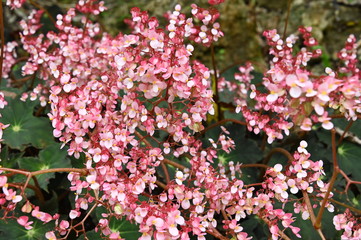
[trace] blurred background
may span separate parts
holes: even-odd
[[[289,8],[288,24],[286,34],[296,33],[299,26],[311,26],[315,37],[319,42],[324,53],[321,59],[323,66],[333,66],[338,52],[343,46],[348,35],[353,34],[359,39],[361,32],[361,0],[227,0],[222,4],[215,6],[221,14],[220,23],[225,36],[215,45],[218,69],[222,70],[250,61],[254,63],[257,70],[261,72],[267,68],[267,50],[261,33],[267,29],[277,29],[282,36],[283,34]],[[183,1],[165,0],[154,0],[150,1],[138,0],[104,0],[108,10],[95,19],[100,22],[104,30],[115,36],[120,32],[129,33],[129,29],[123,20],[130,17],[129,10],[136,6],[165,21],[162,14],[174,9],[175,4],[182,4],[184,13],[190,13],[190,6],[192,2],[202,7],[210,6],[206,0]],[[19,38],[18,32],[20,28],[19,20],[27,15],[29,10],[41,6],[48,10],[55,19],[58,13],[74,6],[74,0],[54,0],[40,1],[30,0],[25,3],[23,8],[12,11],[8,8],[4,7],[6,40],[11,40]],[[199,58],[210,67],[210,50],[205,48],[200,51],[198,47],[194,57]]]

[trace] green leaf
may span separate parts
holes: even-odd
[[[319,129],[318,131],[313,131],[308,134],[306,139],[305,139],[308,144],[307,150],[311,155],[310,159],[314,161],[323,160],[325,164],[332,163],[331,136],[331,132],[323,129]]]
[[[244,228],[244,232],[248,233],[248,235],[253,237],[257,239],[260,239],[260,236],[263,235],[268,234],[269,231],[268,230],[265,232],[261,231],[262,227],[260,220],[257,216],[253,215],[249,216],[248,215],[247,219],[241,221],[240,225]],[[257,233],[258,236],[257,237],[255,233]]]
[[[98,221],[102,218],[102,214],[105,213],[107,213],[107,209],[105,207],[101,206],[99,207],[97,207],[94,212],[95,213],[95,217]]]
[[[125,218],[119,220],[115,218],[114,218],[110,220],[109,228],[110,228],[112,232],[119,232],[119,233],[121,237],[126,239],[127,240],[138,239],[141,235],[140,231],[139,233],[139,228],[137,225],[133,224],[125,219]]]
[[[226,167],[230,161],[233,161],[235,165],[237,163],[244,164],[259,163],[263,156],[263,152],[258,146],[256,141],[248,137],[247,139],[246,128],[237,124],[231,123],[227,123],[224,127],[230,132],[229,137],[234,140],[236,148],[229,153],[221,150],[218,154],[218,161],[214,158],[214,167],[216,167],[219,161]],[[255,168],[242,168],[242,174],[241,179],[247,184],[253,183],[256,181],[258,181],[259,169]],[[218,139],[221,132],[221,127],[214,127],[206,132],[204,142],[205,146],[210,146],[209,138],[212,138],[216,142]]]
[[[67,156],[68,159],[70,159],[71,165],[74,168],[84,168],[84,167],[86,160],[85,155],[84,153],[80,153],[80,157],[78,159],[73,156],[74,155],[70,156]]]
[[[44,224],[38,220],[34,220],[34,223],[32,224],[33,228],[29,230],[26,230],[23,226],[19,225],[15,219],[11,219],[6,221],[2,220],[0,222],[0,239],[6,239],[11,240],[9,239],[26,240],[41,240],[45,239],[45,234],[52,229],[53,225],[54,224],[48,223],[49,224]],[[33,219],[29,218],[29,221],[33,221]]]
[[[223,77],[227,80],[225,81],[234,82],[235,82],[234,74],[239,73],[239,69],[238,71],[239,66],[233,66],[222,73],[221,77]],[[230,92],[226,87],[224,90],[224,91],[219,93],[220,101],[223,102],[229,103],[233,102],[233,98],[234,98],[235,94],[234,92]]]
[[[315,131],[317,137],[319,141],[328,146],[331,146],[331,132],[327,130],[323,129],[317,129],[319,130]],[[318,142],[317,140],[316,142]]]
[[[295,222],[292,223],[292,227],[293,226],[301,228],[299,234],[301,235],[302,239],[309,240],[319,240],[321,239],[319,235],[313,226],[312,222],[310,218],[305,220],[302,219],[302,215],[303,214],[299,213],[298,214],[294,213],[294,208],[293,203],[287,203],[285,206],[284,211],[290,213],[292,213],[295,218]],[[330,228],[329,226],[333,226],[333,219],[334,215],[335,214],[331,213],[326,209],[326,210],[323,214],[321,225],[322,227],[322,231],[327,239],[337,239],[333,237],[336,235],[336,230],[332,227]],[[299,239],[292,233],[291,229],[287,229],[286,234],[292,239]],[[319,207],[313,210],[316,214],[317,214],[319,210]],[[313,204],[317,202],[311,201],[312,205]],[[282,225],[281,230],[283,227]]]
[[[71,167],[70,161],[66,158],[67,154],[67,150],[66,148],[60,149],[61,145],[60,143],[57,143],[50,145],[46,148],[39,152],[39,159],[46,164],[50,168],[61,168],[59,167],[66,168]]]
[[[8,145],[13,149],[24,150],[29,144],[37,148],[41,149],[54,142],[54,138],[52,134],[52,127],[48,118],[42,117],[33,117],[34,106],[38,103],[29,101],[23,102],[16,98],[17,99],[7,99],[8,103],[7,107],[1,111],[2,117],[2,123],[6,124],[10,124],[10,126],[4,130],[4,143]]]
[[[361,121],[354,121],[348,131],[348,132],[352,133],[359,138],[361,138],[361,130],[360,132],[361,126]],[[336,127],[338,127],[343,130],[350,124],[350,121],[345,120],[347,119],[341,118],[343,119],[336,119],[332,120],[335,124]]]
[[[340,167],[347,175],[351,175],[351,179],[358,180],[356,179],[361,179],[361,167],[360,160],[361,152],[361,148],[360,146],[353,143],[345,142],[339,146],[337,150],[337,157]]]
[[[139,228],[137,225],[133,224],[129,221],[124,218],[122,219],[117,219],[114,217],[110,219],[109,227],[112,232],[118,232],[122,238],[126,238],[124,239],[129,240],[138,239],[141,235],[141,233],[139,233]],[[100,215],[107,212],[107,210],[103,207],[97,207],[95,210],[95,216],[99,222],[100,218],[104,218]]]
[[[41,151],[38,158],[34,157],[24,157],[18,159],[18,163],[21,168],[31,172],[48,169],[59,168],[66,168],[71,167],[70,161],[67,157],[66,159],[67,153],[66,149],[60,149],[60,143],[55,144],[51,145]],[[49,180],[55,176],[55,173],[45,173],[36,176],[39,184],[42,189],[47,190],[47,186],[49,182]]]
[[[94,230],[90,231],[87,231],[86,233],[86,237],[83,235],[85,234],[83,234],[76,239],[80,240],[94,240],[101,239],[101,233],[100,229],[98,232],[94,232],[96,231]]]
[[[51,191],[51,198],[46,200],[43,204],[37,199],[32,200],[32,204],[33,203],[38,206],[39,206],[41,210],[48,213],[53,215],[54,214],[58,213],[58,208],[59,204],[58,199],[59,199],[58,195],[55,191]]]
[[[39,158],[33,157],[24,157],[19,159],[18,160],[18,161],[20,168],[32,172],[47,169],[49,169],[49,166],[42,162]],[[42,174],[35,176],[41,188],[45,190],[47,189],[47,185],[49,182],[49,180],[55,176],[55,173],[44,173],[46,174]]]
[[[258,146],[256,141],[250,138],[247,138],[246,133],[246,127],[236,124],[228,124],[224,126],[230,133],[229,137],[230,137],[234,140],[236,148],[232,151],[230,153],[228,158],[236,163],[237,162],[245,164],[248,163],[256,163],[261,160],[263,156],[263,152]],[[218,138],[214,138],[215,142]]]

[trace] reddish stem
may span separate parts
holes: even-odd
[[[221,240],[228,240],[230,239],[224,236],[216,229],[212,227],[208,230],[206,230],[207,233]]]
[[[344,193],[347,193],[348,189],[351,184],[361,184],[361,181],[355,181],[350,179],[343,170],[340,169],[339,171],[342,176],[344,177],[347,182]]]
[[[34,191],[36,195],[41,203],[41,204],[45,204],[45,200],[43,195],[40,189],[36,186],[29,184],[25,187],[28,188]],[[9,186],[23,189],[24,188],[24,184],[22,183],[8,183]]]
[[[286,240],[291,240],[284,232],[279,229],[278,232],[278,233],[281,237],[281,239]],[[263,217],[263,218],[261,217],[262,220],[269,226],[273,225],[272,224],[271,221]]]
[[[321,222],[323,213],[325,209],[327,203],[329,199],[328,199],[338,174],[340,171],[339,166],[337,160],[336,140],[336,133],[335,129],[333,129],[331,130],[332,140],[332,147],[333,167],[333,174],[330,181],[327,191],[321,204],[321,207],[319,211],[317,216],[316,221],[314,224],[315,229],[317,230],[321,228]]]
[[[168,170],[166,164],[163,162],[161,162],[161,166],[165,175],[166,183],[169,183],[170,182],[170,178]]]
[[[164,159],[163,162],[167,164],[171,165],[183,171],[186,167],[182,165],[172,161],[168,159]]]
[[[217,121],[219,122],[213,124],[209,126],[203,130],[202,129],[201,134],[203,134],[209,130],[213,128],[223,124],[224,123],[228,122],[232,122],[237,124],[247,126],[247,123],[239,120],[233,119],[224,119],[220,121]]]
[[[351,127],[353,126],[351,125],[355,122],[351,120],[346,127],[344,131],[337,144],[338,145],[340,145],[342,141]]]
[[[285,42],[286,38],[286,35],[288,24],[290,14],[291,10],[291,4],[292,0],[288,0],[287,14],[286,18],[285,23],[283,34],[283,39]]]
[[[273,148],[268,154],[264,160],[263,163],[267,165],[270,160],[273,154],[278,153],[280,153],[287,157],[289,162],[295,161],[294,160],[294,159],[291,153],[286,150],[282,148]]]
[[[265,169],[269,168],[269,166],[265,164],[243,164],[239,166],[241,167],[239,168],[246,168],[250,167],[261,168],[267,168]]]
[[[361,214],[361,210],[349,205],[338,201],[333,199],[329,199],[330,202],[334,203],[349,209],[355,213],[359,214],[360,216]]]
[[[315,224],[316,222],[316,217],[313,210],[312,205],[307,192],[304,190],[302,190],[302,193],[304,198],[305,204],[306,202],[308,212],[309,212],[312,224]],[[317,229],[317,231],[320,236],[322,240],[326,240],[326,239],[323,234],[321,230],[322,229]]]
[[[3,13],[2,2],[0,5],[0,36],[1,44],[0,67],[0,85],[1,85],[3,69],[3,65],[4,51],[4,43],[5,39],[4,34],[4,26],[3,17]]]
[[[48,9],[46,9],[34,1],[32,0],[28,1],[34,6],[44,11],[48,16],[50,20],[53,24],[55,26],[56,26],[56,22],[55,20],[47,10]]]

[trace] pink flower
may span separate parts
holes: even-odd
[[[75,210],[71,210],[69,214],[70,219],[74,219],[80,216],[80,212]]]
[[[306,141],[302,140],[300,143],[300,145],[297,150],[299,153],[309,154],[308,153],[307,151],[306,148],[308,145]]]
[[[184,176],[182,172],[181,171],[177,171],[176,174],[176,179],[175,179],[177,184],[180,185],[182,185],[182,183],[184,180]]]
[[[44,222],[45,223],[46,223],[52,220],[52,216],[50,214],[43,212],[39,211],[39,207],[35,207],[31,214],[34,217]]]
[[[330,100],[329,93],[330,93],[336,89],[337,87],[337,85],[335,79],[331,77],[327,77],[322,84],[319,85],[317,90],[318,92],[317,96],[318,96],[319,99],[325,102],[331,101]]]
[[[179,230],[177,228],[176,224],[170,224],[169,229],[168,227],[169,231],[169,232],[172,236],[177,237],[179,234]]]
[[[140,236],[139,240],[151,240],[152,239],[151,235],[145,232],[146,233],[143,233],[141,237]]]
[[[0,176],[0,187],[2,187],[6,185],[7,183],[7,177],[5,176]]]
[[[118,69],[121,70],[124,65],[125,65],[127,60],[126,57],[117,55],[114,57],[114,59]]]
[[[139,223],[142,223],[144,217],[147,215],[148,211],[146,208],[137,208],[135,211],[135,221]]]
[[[28,220],[30,219],[26,216],[22,216],[18,218],[17,221],[20,225],[25,227],[25,229],[29,230],[33,228],[32,226],[29,226],[34,222],[32,221],[29,222]]]
[[[322,123],[322,127],[327,130],[331,130],[333,127],[334,126],[332,122],[330,120],[332,119],[329,117],[327,117],[327,112],[324,112],[326,113],[322,116],[318,118],[318,121]]]
[[[162,230],[164,227],[164,223],[165,223],[163,219],[158,217],[152,216],[147,219],[146,224],[149,226],[154,225],[157,229],[158,230]]]
[[[303,169],[301,165],[300,164],[296,164],[294,167],[294,170],[297,174],[297,178],[305,178],[307,176],[307,172],[304,170]]]
[[[48,231],[45,235],[46,239],[51,240],[56,240],[57,239],[53,231],[49,232]]]
[[[68,229],[70,225],[68,221],[64,220],[62,220],[59,225],[60,231],[59,231],[61,235],[65,235],[67,233],[67,229]]]
[[[95,178],[98,178],[94,175],[88,175],[86,178],[87,182],[89,183],[91,188],[94,189],[98,189],[100,185],[96,180],[98,180]]]
[[[145,187],[145,183],[143,179],[139,178],[135,184],[134,183],[133,192],[135,194],[140,194],[144,192]]]
[[[287,182],[287,183],[290,188],[291,193],[295,194],[297,193],[299,189],[296,187],[296,183],[294,179],[289,179]]]
[[[271,83],[267,85],[267,87],[270,91],[270,92],[267,96],[267,98],[266,98],[269,103],[271,103],[275,102],[278,98],[278,97],[283,95],[284,94],[284,90],[277,85],[275,84],[271,84]]]
[[[18,195],[16,195],[16,193],[13,189],[9,189],[6,194],[6,192],[5,191],[6,198],[9,202],[10,200],[14,203],[20,202],[22,200],[22,196]]]
[[[286,79],[286,83],[290,88],[289,92],[291,97],[295,98],[299,98],[300,97],[302,93],[302,89],[298,86],[298,79],[296,75],[292,74],[288,75],[287,75]]]

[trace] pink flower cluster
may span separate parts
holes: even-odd
[[[234,95],[234,101],[236,104],[236,111],[238,114],[244,105],[246,107],[250,88],[252,91],[250,97],[251,99],[255,97],[255,86],[251,84],[251,80],[254,78],[251,72],[255,69],[254,68],[250,62],[246,62],[245,66],[241,66],[238,68],[239,72],[234,75],[236,81],[232,82],[233,81],[227,81],[224,77],[220,77],[218,80],[218,90],[223,93],[226,89]]]
[[[266,178],[262,186],[268,195],[267,199],[271,199],[273,198],[285,203],[286,203],[290,200],[289,193],[296,194],[300,191],[304,191],[310,194],[316,192],[316,196],[323,198],[328,185],[323,182],[321,178],[324,174],[323,169],[323,161],[321,160],[315,162],[309,159],[310,155],[306,150],[307,142],[301,141],[300,145],[293,156],[293,161],[288,163],[285,168],[281,164],[277,164],[272,168],[267,169],[266,174]],[[283,210],[279,209],[274,210],[272,204],[266,209],[267,211],[263,214],[272,222],[276,222],[281,221],[285,228],[289,227],[297,237],[301,237],[298,233],[300,229],[291,225],[294,220],[291,213],[285,213]],[[294,204],[296,214],[302,212],[302,218],[305,220],[309,218],[311,209],[308,209],[306,203],[302,201],[296,201]],[[270,226],[273,239],[278,239],[279,235],[278,230],[279,229],[277,224]],[[333,212],[333,206],[328,202],[326,206],[330,212]],[[279,219],[277,221],[273,219]]]
[[[4,109],[5,106],[8,105],[7,100],[6,102],[4,92],[0,92],[0,109]],[[10,125],[8,124],[4,124],[0,122],[0,144],[3,140],[3,130],[7,128]],[[0,120],[2,116],[0,113]],[[1,144],[0,146],[0,152],[1,150]],[[1,158],[0,160],[1,162]]]
[[[4,57],[3,64],[2,77],[6,79],[8,79],[11,71],[12,66],[16,63],[17,54],[15,50],[15,49],[18,45],[17,42],[13,41],[15,42],[9,42],[4,45]],[[1,53],[1,49],[0,51]]]
[[[275,30],[263,32],[270,47],[270,53],[274,56],[271,63],[271,68],[265,73],[262,84],[267,89],[267,93],[263,93],[250,83],[252,66],[248,65],[241,68],[242,83],[238,83],[239,75],[236,75],[237,83],[227,83],[221,82],[218,87],[222,89],[227,86],[229,90],[238,90],[235,102],[237,106],[236,112],[241,111],[248,124],[248,129],[257,134],[262,130],[267,134],[269,144],[276,139],[282,139],[284,134],[288,135],[291,127],[298,127],[302,130],[309,131],[314,124],[321,123],[323,128],[328,130],[334,127],[329,113],[342,114],[345,118],[355,120],[361,111],[361,102],[358,94],[361,89],[360,80],[360,72],[356,65],[357,60],[356,53],[356,38],[352,35],[347,39],[345,48],[339,53],[339,57],[346,65],[335,71],[329,68],[325,69],[326,75],[316,76],[306,69],[308,61],[321,55],[321,49],[310,50],[310,48],[317,45],[317,41],[311,36],[311,28],[303,28],[298,29],[302,35],[304,46],[298,53],[294,53],[293,47],[298,37],[292,35],[283,40]],[[256,103],[253,109],[247,101],[248,94]]]
[[[77,173],[68,174],[72,185],[71,190],[77,193],[75,209],[69,213],[70,220],[79,217],[80,209],[87,210],[94,200],[106,202],[118,217],[126,216],[140,224],[143,238],[151,236],[181,236],[185,240],[190,230],[180,216],[179,207],[166,201],[162,204],[145,205],[138,202],[138,196],[154,189],[157,178],[155,168],[159,166],[166,156],[179,156],[186,153],[195,156],[201,145],[191,134],[203,130],[202,122],[208,113],[213,114],[212,93],[210,89],[210,72],[202,63],[189,61],[194,47],[185,43],[185,37],[207,46],[223,35],[216,22],[218,14],[214,9],[209,11],[192,5],[192,14],[203,23],[200,27],[193,23],[193,19],[180,13],[181,8],[178,4],[174,11],[168,15],[169,23],[165,29],[160,29],[158,20],[149,16],[137,8],[133,8],[131,21],[134,32],[129,35],[120,34],[114,38],[105,33],[101,34],[99,26],[83,19],[84,28],[74,27],[72,22],[76,15],[76,9],[69,9],[66,15],[58,15],[56,25],[58,32],[49,32],[45,35],[35,33],[40,26],[41,11],[35,12],[30,16],[27,22],[22,22],[23,32],[22,43],[31,56],[23,69],[24,74],[34,74],[37,70],[46,82],[35,89],[29,96],[32,101],[49,89],[51,110],[49,114],[54,130],[54,136],[59,138],[64,144],[70,145],[69,154],[78,157],[84,152],[87,160],[86,166],[90,174],[84,179]],[[153,147],[148,142],[156,132],[164,131],[169,135],[164,142]],[[77,6],[82,11],[102,11],[105,7],[80,1]],[[218,140],[225,151],[233,148],[233,141],[224,136]],[[112,234],[103,219],[99,224],[99,229],[107,236]],[[136,218],[138,209],[146,207],[147,212],[142,214],[143,218]],[[200,223],[204,217],[200,218],[194,216],[190,222]],[[62,236],[67,233],[60,225],[58,231]],[[174,211],[174,218],[168,217],[167,221],[161,220]],[[186,227],[184,231],[179,231],[177,225]],[[95,191],[96,199],[90,195],[89,191]],[[200,236],[205,235],[205,230],[198,230]],[[60,47],[51,48],[54,44]],[[21,223],[26,224],[25,218]]]
[[[195,21],[203,22],[201,26],[197,26],[193,24],[188,19],[188,24],[191,30],[190,33],[190,39],[205,46],[210,46],[214,42],[218,41],[219,38],[223,36],[223,32],[220,29],[220,24],[216,21],[219,17],[219,13],[215,8],[205,9],[201,8],[194,4],[192,4],[192,13],[194,17]]]
[[[356,240],[361,239],[361,226],[360,221],[358,221],[356,216],[353,216],[353,215],[349,209],[346,209],[345,213],[336,215],[333,219],[333,223],[335,226],[336,230],[343,231],[341,238],[343,240]]]
[[[25,0],[7,0],[6,3],[6,5],[10,6],[12,9],[17,8],[23,7],[21,6],[27,1]]]
[[[76,10],[77,10],[82,13],[87,14],[99,15],[102,12],[106,10],[106,8],[103,1],[91,0],[79,0],[76,5]]]
[[[9,188],[8,180],[7,176],[1,175],[0,176],[0,186],[1,190],[0,197],[0,206],[3,210],[4,208],[9,212],[15,210],[16,206],[16,204],[20,202],[23,198],[23,197],[11,188]],[[4,173],[2,172],[4,171],[0,171],[0,174]]]
[[[276,197],[282,201],[288,199],[288,195],[287,190],[294,194],[296,194],[300,189],[300,191],[304,190],[310,193],[314,192],[314,187],[312,186],[316,183],[318,188],[322,190],[326,190],[325,185],[320,177],[325,174],[323,170],[323,161],[321,160],[314,162],[311,160],[309,160],[310,155],[306,149],[307,145],[307,141],[301,141],[300,145],[297,151],[293,156],[294,160],[287,166],[285,170],[285,174],[282,173],[283,166],[281,164],[277,164],[266,172],[270,177],[265,181],[267,188],[272,189],[277,194]]]

